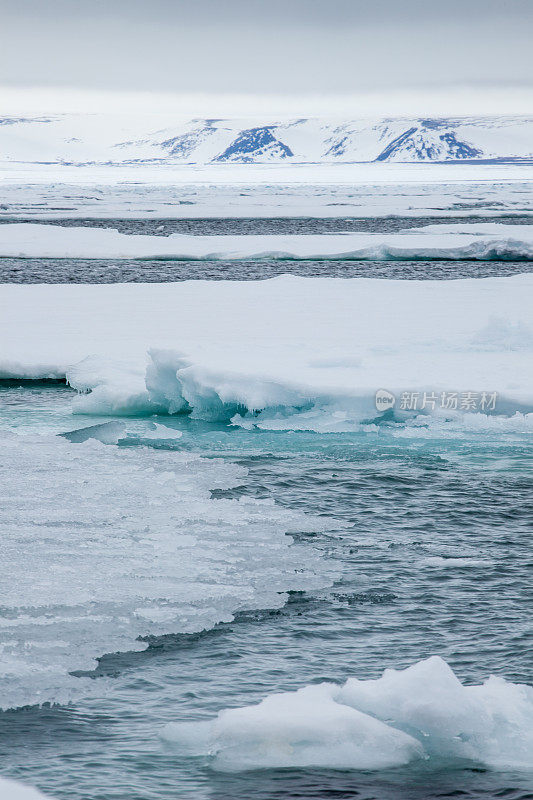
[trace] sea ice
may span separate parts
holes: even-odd
[[[377,260],[456,259],[490,260],[533,259],[533,226],[495,223],[475,224],[436,225],[390,233],[366,233],[238,235],[200,235],[172,234],[168,236],[131,234],[123,234],[116,230],[96,227],[68,227],[34,223],[7,223],[0,226],[0,256],[25,258],[146,259],[212,260],[241,259],[296,259],[300,260],[333,259]]]
[[[336,524],[279,508],[271,502],[248,499],[211,499],[211,490],[238,486],[247,472],[238,466],[182,452],[107,446],[93,438],[75,445],[60,437],[5,434],[1,434],[2,458],[0,468],[3,496],[0,524],[2,542],[0,670],[3,688],[0,707],[7,708],[46,702],[66,702],[83,693],[104,690],[103,682],[70,675],[74,671],[94,670],[98,656],[119,651],[142,650],[148,645],[138,637],[197,632],[233,618],[239,610],[282,607],[289,591],[312,589],[329,585],[335,577],[334,567],[326,562],[315,547],[295,544],[285,532],[325,531]]]
[[[198,418],[225,420],[247,427],[332,431],[351,430],[375,420],[383,414],[375,405],[376,391],[385,389],[395,395],[394,413],[400,420],[414,415],[404,398],[417,400],[417,412],[444,421],[462,420],[471,427],[496,424],[494,416],[513,420],[514,428],[533,410],[532,334],[533,275],[446,281],[422,281],[281,277],[265,281],[189,281],[173,284],[56,285],[1,285],[0,290],[0,378],[39,378],[65,376],[78,393],[73,411],[101,415],[128,415],[187,412]],[[456,392],[457,407],[441,408],[443,395]],[[482,395],[496,395],[493,409],[482,407]],[[470,392],[477,406],[462,411]],[[411,426],[411,435],[425,435]]]
[[[165,165],[154,168],[145,164],[140,171],[137,165],[119,168],[70,167],[65,165],[17,165],[5,162],[0,217],[33,219],[90,218],[124,219],[289,218],[309,218],[450,217],[462,218],[477,214],[485,216],[523,216],[533,214],[533,193],[531,189],[531,167],[524,164],[504,165],[470,164],[389,164],[385,163],[328,165],[243,165],[219,164],[201,168],[189,165],[178,168]]]
[[[125,433],[125,425],[121,422],[112,421],[110,422],[99,424],[73,430],[59,435],[67,439],[73,443],[79,443],[84,442],[90,439],[94,439],[106,444],[117,444],[120,438],[123,438]]]
[[[442,658],[432,657],[403,670],[388,669],[376,680],[348,679],[343,686],[327,683],[307,686],[297,691],[271,695],[257,705],[221,711],[211,722],[170,723],[163,731],[163,738],[181,750],[211,755],[215,769],[231,771],[266,768],[307,767],[373,770],[399,766],[424,758],[437,765],[443,761],[466,761],[499,769],[533,770],[533,687],[511,683],[493,675],[481,685],[464,686]]]
[[[0,800],[51,800],[49,795],[45,796],[41,792],[34,788],[15,781],[0,777]]]

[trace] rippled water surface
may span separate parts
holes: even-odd
[[[513,275],[531,271],[533,262],[513,261],[399,261],[395,262],[373,261],[290,261],[280,260],[267,262],[258,260],[226,261],[128,260],[77,260],[73,262],[62,259],[36,259],[4,258],[0,261],[0,282],[19,283],[120,283],[173,282],[187,280],[262,280],[286,274],[300,275],[305,277],[368,278],[419,280],[436,280]]]
[[[304,276],[353,278],[360,277],[418,280],[434,280],[485,277],[516,274],[531,271],[531,261],[390,261],[362,261],[340,260],[310,261],[268,260],[210,261],[78,259],[74,260],[42,258],[35,259],[0,258],[0,282],[19,283],[105,283],[128,282],[168,282],[192,279],[219,280],[260,280],[287,273]],[[173,220],[143,219],[134,220],[114,219],[54,219],[51,224],[69,227],[83,226],[113,228],[127,234],[143,234],[167,236],[174,233],[194,235],[295,234],[324,234],[342,231],[379,232],[388,233],[429,224],[445,224],[462,222],[454,217],[387,217],[376,219],[316,219],[312,218],[262,219],[191,219]],[[533,216],[501,216],[495,217],[469,217],[468,222],[480,223],[485,222],[525,225],[533,224]],[[25,220],[2,218],[0,224]]]
[[[493,672],[514,682],[532,683],[531,548],[533,445],[520,429],[510,423],[405,427],[385,424],[375,430],[339,434],[251,431],[175,417],[161,420],[183,431],[181,439],[152,443],[171,458],[175,449],[185,449],[239,463],[249,471],[241,486],[218,494],[274,498],[279,504],[351,523],[342,533],[301,535],[339,565],[343,577],[330,589],[308,595],[293,595],[283,610],[243,613],[234,622],[195,636],[170,636],[155,640],[146,652],[103,657],[96,682],[111,676],[108,691],[68,707],[18,709],[0,716],[0,749],[3,772],[42,787],[62,800],[166,800],[170,798],[370,798],[488,797],[525,798],[533,796],[533,777],[467,765],[412,766],[380,773],[325,770],[270,770],[230,775],[213,771],[207,758],[188,758],[167,747],[158,737],[163,726],[171,721],[208,718],[221,709],[256,702],[268,694],[323,680],[344,681],[348,676],[377,677],[385,667],[403,667],[435,653],[445,658],[464,682],[479,682]],[[70,415],[71,391],[60,384],[8,385],[0,389],[0,425],[22,432],[58,433],[104,420]],[[138,437],[150,422],[131,418],[120,446],[137,448],[140,460],[145,450]]]

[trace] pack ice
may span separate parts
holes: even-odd
[[[533,411],[533,374],[530,367],[533,347],[533,274],[507,277],[443,281],[422,281],[281,277],[265,281],[189,281],[173,284],[55,285],[1,285],[0,290],[0,376],[28,378],[65,377],[80,393],[73,406],[77,413],[116,414],[190,413],[197,418],[225,420],[246,426],[343,430],[376,418],[375,394],[383,388],[397,397],[395,412],[401,415],[402,392],[424,394],[451,392],[497,393],[497,405],[489,412],[506,416]],[[439,415],[439,405],[428,403],[422,413]],[[449,409],[448,418],[460,412]]]
[[[138,637],[197,632],[233,618],[236,612],[247,609],[281,607],[289,590],[304,590],[328,585],[336,576],[314,547],[295,545],[286,531],[324,531],[331,523],[281,509],[269,501],[212,499],[210,490],[237,486],[246,474],[242,468],[180,452],[162,453],[151,448],[117,448],[93,439],[74,444],[60,437],[33,437],[2,433],[0,475],[3,497],[0,519],[2,554],[0,629],[1,633],[0,668],[3,689],[1,709],[46,702],[67,702],[83,693],[104,691],[103,681],[73,676],[71,672],[95,669],[97,657],[110,652],[142,650],[148,645]]]
[[[476,213],[484,217],[530,215],[533,211],[533,196],[525,165],[419,164],[415,167],[417,182],[413,182],[413,167],[406,164],[352,164],[304,167],[284,163],[280,167],[247,165],[243,168],[226,164],[200,170],[189,165],[181,169],[144,165],[140,172],[137,165],[94,170],[92,166],[36,165],[31,169],[14,167],[10,177],[3,181],[0,217],[41,220],[62,219],[67,214],[70,219],[156,219],[308,218],[445,217],[464,218]],[[9,162],[4,162],[5,170],[10,169]]]
[[[378,680],[350,678],[341,686],[330,683],[310,685],[296,691],[270,695],[257,705],[221,711],[213,721],[196,723],[172,723],[163,730],[163,738],[176,748],[195,754],[210,754],[215,768],[227,771],[269,768],[302,767],[373,770],[397,767],[424,759],[436,767],[444,761],[471,762],[499,769],[533,769],[533,687],[511,683],[493,676],[480,685],[464,686],[442,658],[432,657],[403,670],[387,669]]]
[[[116,230],[93,227],[67,227],[34,223],[12,223],[0,225],[0,256],[25,258],[146,259],[214,260],[239,259],[345,259],[368,260],[456,259],[490,260],[495,259],[520,259],[529,260],[533,258],[533,226],[495,223],[461,223],[446,225],[429,225],[392,234],[372,233],[346,233],[298,235],[195,235],[173,234],[165,236],[123,234]]]

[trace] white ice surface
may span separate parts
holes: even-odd
[[[190,411],[198,418],[230,420],[246,426],[343,430],[377,415],[374,400],[378,388],[396,393],[399,407],[401,392],[498,392],[495,413],[502,415],[533,411],[532,328],[533,274],[507,277],[445,281],[418,281],[282,277],[264,281],[190,281],[173,284],[53,285],[4,285],[0,287],[0,376],[36,378],[65,376],[81,392],[73,404],[78,413],[123,414]]]
[[[496,223],[473,224],[433,225],[389,234],[369,233],[234,235],[200,235],[172,234],[168,236],[125,234],[113,229],[93,227],[66,227],[33,223],[7,223],[0,226],[0,256],[28,258],[147,259],[205,259],[214,260],[264,258],[277,259],[318,259],[397,260],[424,259],[533,259],[533,225],[516,225]]]
[[[295,545],[286,531],[317,531],[329,528],[333,523],[284,510],[268,501],[211,499],[210,490],[237,486],[247,473],[241,467],[184,453],[107,446],[94,439],[75,445],[60,437],[30,437],[4,433],[0,435],[0,479],[3,497],[0,518],[2,549],[0,636],[1,709],[46,702],[66,702],[84,693],[104,691],[103,681],[71,676],[70,671],[94,669],[98,655],[120,651],[143,650],[147,645],[138,636],[197,632],[231,619],[238,610],[282,607],[290,590],[304,590],[329,585],[336,576],[314,547]]]
[[[0,800],[47,800],[51,800],[50,795],[45,796],[41,792],[34,788],[15,781],[0,777]]]
[[[0,217],[60,218],[64,217],[157,219],[270,217],[369,218],[390,216],[423,217],[483,215],[531,215],[533,211],[533,165],[394,165],[381,163],[369,165],[347,165],[315,168],[262,165],[218,165],[207,170],[189,167],[178,170],[168,166],[157,169],[130,167],[129,172],[113,168],[42,166],[37,169],[0,173],[2,199]]]
[[[464,686],[443,659],[433,657],[400,671],[389,669],[377,680],[348,679],[343,686],[327,683],[309,685],[297,691],[271,695],[257,705],[221,711],[213,721],[198,723],[172,723],[163,730],[163,737],[180,750],[212,756],[214,768],[230,771],[267,768],[306,767],[373,770],[401,766],[421,758],[437,765],[443,761],[471,762],[491,768],[533,770],[533,687],[511,683],[493,675],[481,685]]]

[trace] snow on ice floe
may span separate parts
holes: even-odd
[[[473,429],[506,425],[517,431],[531,427],[533,404],[533,375],[530,367],[533,347],[533,274],[512,277],[442,281],[418,281],[282,277],[264,281],[189,281],[173,284],[58,285],[1,285],[0,339],[4,342],[0,364],[0,376],[40,378],[63,375],[78,392],[73,405],[76,413],[124,415],[185,412],[206,420],[224,420],[245,427],[331,431],[343,431],[374,423],[382,414],[375,405],[376,392],[384,388],[396,396],[394,412],[400,418],[411,415],[401,408],[403,392],[417,394],[421,405],[424,395],[474,392],[480,407],[461,414],[460,400],[457,409],[426,405],[422,418],[467,425]],[[483,392],[497,395],[494,408],[480,408]],[[425,436],[428,423],[409,426],[408,434]]]
[[[172,234],[167,236],[123,234],[116,230],[93,227],[66,227],[33,223],[13,223],[0,225],[0,257],[40,258],[225,260],[230,259],[344,259],[367,260],[458,259],[490,260],[533,259],[533,226],[495,223],[474,224],[434,225],[387,234],[371,233],[234,235],[200,235]]]
[[[373,770],[396,767],[425,760],[431,765],[452,761],[468,762],[499,769],[533,769],[533,687],[512,683],[493,676],[480,685],[464,686],[442,658],[432,657],[403,670],[388,669],[376,680],[348,679],[344,685],[325,683],[310,685],[296,691],[270,695],[257,705],[221,711],[215,719],[205,722],[170,723],[163,731],[163,739],[182,752],[209,755],[216,769],[230,771],[271,768],[304,767]]]
[[[237,486],[247,473],[240,467],[184,453],[163,454],[150,448],[119,448],[107,446],[93,438],[77,445],[59,437],[33,437],[2,433],[0,474],[3,492],[0,526],[2,542],[0,674],[3,688],[1,709],[48,702],[68,702],[81,694],[104,691],[104,679],[94,680],[69,674],[96,668],[96,657],[113,652],[143,650],[147,645],[137,637],[197,632],[233,618],[239,610],[282,607],[290,590],[308,590],[329,585],[336,577],[333,569],[314,547],[296,545],[286,532],[322,531],[336,524],[281,509],[271,502],[248,499],[211,499],[211,489]]]
[[[127,170],[111,167],[104,175],[100,168],[35,165],[28,171],[19,164],[10,178],[3,181],[0,217],[47,218],[149,219],[264,218],[304,218],[448,217],[468,217],[473,213],[485,216],[531,215],[533,211],[533,194],[525,165],[392,165],[388,164],[323,166],[306,168],[299,165],[291,169],[286,162],[278,169],[272,165],[238,167],[220,164],[208,171],[189,166],[177,171],[164,166],[157,169],[131,167]]]
[[[8,779],[0,777],[0,797],[3,800],[48,800],[52,800],[49,795],[44,795],[36,789],[27,785]]]

